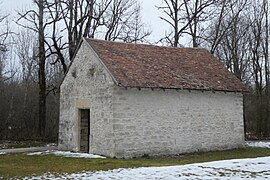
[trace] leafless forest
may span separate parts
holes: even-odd
[[[162,5],[155,7],[164,14],[160,17],[170,28],[164,34],[160,34],[160,41],[154,42],[150,37],[152,30],[142,21],[141,12],[141,4],[136,0],[33,0],[32,9],[18,10],[16,18],[7,14],[0,14],[0,139],[12,139],[16,140],[37,139],[56,141],[58,130],[59,98],[59,85],[63,76],[66,72],[81,38],[86,37],[103,39],[111,41],[120,41],[134,43],[144,43],[180,47],[184,46],[181,41],[184,37],[189,40],[189,46],[206,48],[223,63],[225,67],[237,76],[251,91],[244,96],[244,115],[247,138],[265,139],[270,137],[269,72],[269,25],[270,13],[268,0],[164,0]]]

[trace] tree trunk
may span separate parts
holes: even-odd
[[[39,42],[39,52],[38,56],[39,62],[39,126],[38,128],[40,137],[43,138],[45,138],[46,118],[46,85],[45,66],[45,59],[46,61],[45,52],[45,46],[44,27],[43,17],[44,13],[44,0],[40,0],[38,1],[39,13],[39,38],[38,36]]]
[[[178,46],[179,41],[179,37],[178,30],[179,32],[178,27],[178,0],[177,0],[173,3],[175,3],[174,8],[174,27],[175,25],[174,30],[174,42],[173,46],[176,47]]]
[[[270,135],[269,130],[270,129],[269,122],[269,32],[268,15],[268,1],[266,0],[264,0],[263,4],[265,13],[265,29],[266,33],[265,40],[265,81],[266,85],[265,90],[266,102],[266,106],[265,108],[266,114],[264,126],[265,136],[269,136]]]

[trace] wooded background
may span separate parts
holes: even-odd
[[[133,43],[143,43],[179,47],[185,46],[206,48],[223,63],[226,68],[233,73],[249,88],[250,92],[244,95],[244,113],[246,137],[250,139],[266,139],[270,137],[269,76],[269,5],[268,0],[163,0],[163,4],[156,8],[164,14],[160,17],[170,27],[164,34],[160,34],[160,40],[154,43],[150,37],[152,30],[142,21],[140,1],[135,0],[34,0],[32,8],[24,11],[18,9],[16,19],[12,19],[8,14],[0,14],[0,139],[10,139],[17,140],[38,139],[50,141],[57,141],[58,131],[59,105],[59,85],[71,61],[77,46],[82,37],[96,38],[112,41],[119,41]],[[16,25],[10,25],[12,21],[16,21]]]

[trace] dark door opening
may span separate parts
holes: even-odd
[[[89,144],[90,128],[90,110],[88,109],[80,109],[80,152],[89,153],[89,149],[90,143]]]

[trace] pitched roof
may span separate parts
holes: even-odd
[[[199,48],[179,48],[156,46],[151,45],[133,44],[91,39],[86,38],[86,40],[96,53],[110,72],[118,85],[125,87],[157,88],[176,89],[201,90],[232,91],[246,91],[245,86],[215,58],[207,50]]]

